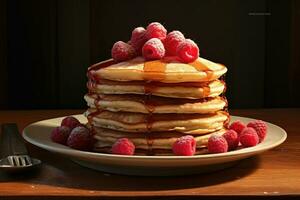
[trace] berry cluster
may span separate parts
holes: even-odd
[[[196,43],[195,43],[190,39],[185,39],[184,35],[179,31],[176,30],[168,33],[167,32],[163,25],[157,22],[153,22],[148,25],[146,29],[142,27],[137,27],[132,31],[131,38],[129,42],[118,41],[114,44],[112,48],[111,53],[113,59],[118,62],[128,60],[141,55],[147,60],[161,59],[166,56],[176,56],[182,62],[187,63],[195,61],[199,56],[199,49]]]
[[[77,119],[71,116],[64,118],[61,123],[61,126],[54,128],[51,133],[51,137],[52,141],[58,143],[69,146],[69,147],[80,150],[89,150],[92,146],[92,137],[89,130],[85,127],[85,125],[80,123]]]
[[[237,149],[240,143],[242,147],[251,147],[256,145],[264,140],[266,136],[267,132],[267,128],[266,123],[260,120],[256,120],[251,122],[246,125],[240,121],[236,121],[232,123],[227,131],[223,135],[219,135],[213,134],[208,140],[208,144],[207,148],[209,153],[222,153],[233,150]],[[184,136],[177,139],[173,145],[173,154],[180,156],[191,156],[195,154],[196,148],[196,139],[192,136]]]
[[[233,150],[237,149],[237,147],[238,147],[240,143],[242,147],[252,147],[263,141],[265,139],[267,132],[267,127],[266,123],[260,120],[257,120],[250,122],[246,125],[240,121],[239,120],[234,122],[229,126],[229,130],[226,131],[222,136],[218,135],[212,135],[208,140],[208,149],[209,153],[222,153]]]
[[[94,141],[92,135],[89,130],[85,125],[80,123],[77,119],[71,116],[65,117],[62,121],[60,126],[53,129],[50,136],[52,141],[61,144],[66,145],[74,149],[83,150],[90,150],[92,147]],[[133,155],[135,150],[135,146],[134,145],[129,139],[125,138],[120,138],[122,139],[117,140],[112,147],[111,151],[113,154],[128,155]]]

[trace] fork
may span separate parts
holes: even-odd
[[[30,166],[32,165],[32,161],[28,154],[26,147],[23,141],[23,139],[20,133],[19,133],[17,125],[13,123],[2,124],[2,130],[0,143],[1,151],[2,162],[7,163],[12,167],[25,167]]]
[[[32,163],[31,158],[27,155],[16,155],[12,156],[8,156],[7,159],[10,165],[14,167],[22,167],[32,165]]]

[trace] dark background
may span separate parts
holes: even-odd
[[[128,41],[133,27],[144,26],[153,21],[159,21],[170,31],[176,29],[181,30],[185,35],[198,43],[202,57],[225,64],[228,68],[226,79],[228,86],[227,94],[230,108],[293,107],[299,107],[300,99],[300,1],[292,0],[254,0],[250,1],[238,0],[184,0],[178,1],[168,0],[44,0],[0,0],[0,109],[73,108],[85,108],[83,97],[86,91],[86,70],[89,65],[110,57],[110,50],[113,43],[118,40]]]

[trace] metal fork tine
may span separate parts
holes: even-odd
[[[26,163],[25,156],[19,156],[19,160],[21,161],[20,164],[21,162],[21,166],[26,166],[27,164]]]
[[[18,156],[13,156],[13,158],[16,164],[16,166],[20,166],[20,162]]]
[[[26,161],[28,165],[32,165],[32,163],[31,158],[27,155],[25,156],[24,156]]]
[[[13,157],[11,156],[9,156],[8,159],[10,165],[12,166],[16,165],[14,163]]]

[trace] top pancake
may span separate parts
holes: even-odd
[[[225,66],[213,62],[200,57],[195,61],[191,63],[182,63],[175,60],[174,58],[168,57],[161,60],[145,61],[142,57],[138,57],[131,60],[126,61],[118,63],[115,63],[111,60],[104,61],[96,64],[90,67],[88,72],[89,78],[94,80],[105,79],[117,81],[157,81],[167,83],[194,82],[203,82],[215,80],[221,76],[226,73],[227,69]]]

